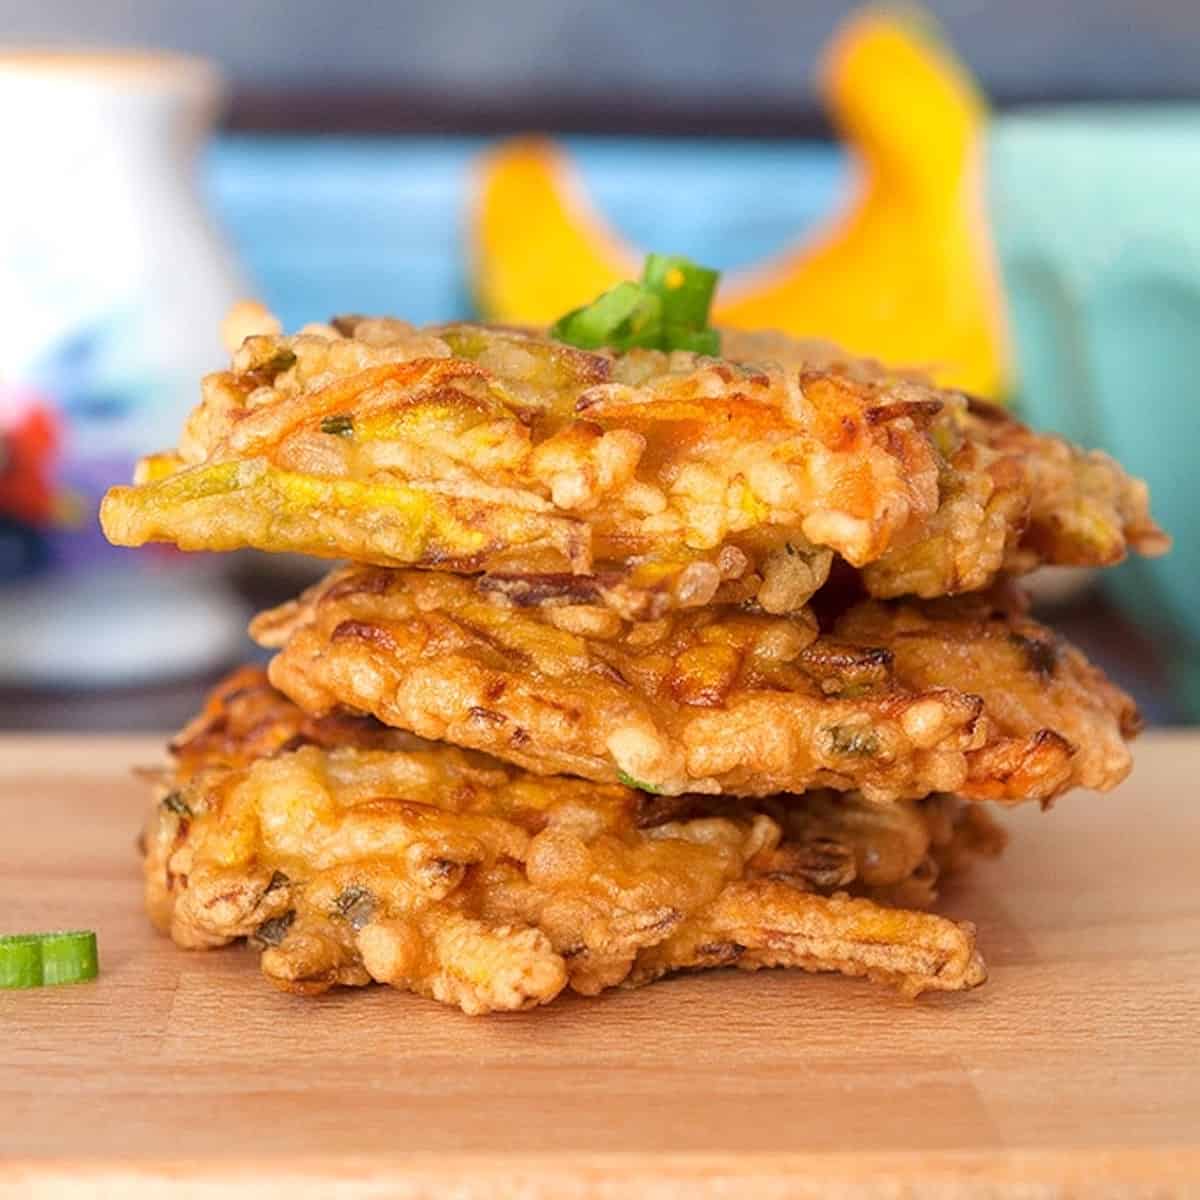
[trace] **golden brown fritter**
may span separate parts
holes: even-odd
[[[624,780],[655,791],[762,795],[820,787],[859,789],[876,802],[949,790],[973,798],[1047,801],[1074,786],[1109,788],[1125,776],[1131,761],[1123,740],[1137,728],[1133,703],[1049,631],[1022,617],[993,611],[987,598],[902,605],[873,602],[850,608],[821,631],[811,611],[780,617],[728,608],[677,611],[654,621],[629,622],[607,607],[516,603],[482,581],[436,573],[351,566],[337,571],[299,600],[256,618],[251,632],[263,645],[282,648],[270,666],[272,682],[305,709],[320,714],[341,704],[399,728],[494,754],[538,773],[566,773],[600,781]]]
[[[964,427],[968,437],[1023,465],[1030,482],[1031,503],[1027,528],[1005,565],[1009,571],[1029,570],[1042,563],[1081,566],[1107,566],[1121,562],[1130,547],[1147,556],[1161,555],[1170,548],[1170,539],[1150,518],[1148,489],[1143,481],[1128,476],[1115,460],[1101,451],[1082,452],[1064,439],[1035,433],[1012,417],[1004,408],[971,398]]]
[[[396,321],[346,318],[293,337],[250,336],[235,354],[231,370],[208,377],[177,451],[144,461],[135,487],[113,488],[101,509],[105,532],[118,545],[168,540],[185,549],[287,550],[389,566],[415,565],[506,574],[571,573],[629,616],[653,615],[672,607],[754,598],[769,612],[796,611],[825,582],[834,554],[861,568],[872,593],[937,595],[985,586],[1002,567],[1026,569],[1042,561],[1111,563],[1132,547],[1154,553],[1164,542],[1148,515],[1145,488],[1108,460],[1038,436],[1009,420],[973,416],[963,397],[823,354],[810,343],[732,340],[730,354],[770,350],[773,359],[751,363],[639,350],[621,356],[577,350],[535,334],[462,325],[418,331]]]
[[[971,596],[920,605],[870,602],[853,606],[835,623],[834,634],[856,644],[871,643],[888,646],[897,674],[915,688],[973,688],[986,696],[988,714],[999,729],[1037,731],[1025,742],[998,742],[980,750],[975,759],[971,795],[1001,801],[1028,788],[1037,795],[1047,763],[1069,756],[1071,785],[1108,791],[1128,774],[1132,761],[1126,742],[1138,733],[1142,724],[1135,703],[1069,642],[1025,616],[997,610],[985,597]],[[1045,802],[1055,792],[1038,796]]]
[[[386,727],[367,717],[357,717],[341,710],[314,717],[289,702],[270,685],[263,667],[248,665],[231,672],[208,696],[203,710],[168,744],[173,763],[172,776],[177,786],[187,782],[200,771],[217,767],[242,768],[257,760],[308,744],[330,749],[347,743],[363,749],[408,749],[421,741],[402,731]]]
[[[997,841],[980,837],[978,820],[949,797],[885,806],[827,792],[744,805],[703,798],[662,799],[616,785],[540,777],[445,745],[382,751],[367,724],[337,749],[283,742],[270,757],[250,760],[256,725],[230,711],[225,740],[190,741],[181,779],[156,805],[147,828],[146,901],[155,923],[183,947],[208,948],[247,936],[263,947],[263,972],[284,989],[312,995],[336,984],[360,985],[376,979],[477,1013],[545,1004],[567,985],[585,995],[695,967],[734,965],[748,969],[779,965],[869,977],[912,993],[970,988],[985,978],[972,927],[922,913],[889,909],[866,897],[892,897],[908,887],[910,901],[931,901],[940,862],[959,863],[975,848],[994,853]],[[306,729],[307,718],[248,674],[209,706],[210,722],[254,694],[254,708],[277,729]]]
[[[1130,549],[1151,557],[1167,552],[1171,541],[1150,517],[1148,491],[1143,481],[1127,475],[1116,461],[1101,451],[1085,451],[1057,436],[1035,433],[1000,406],[956,395],[932,430],[944,457],[940,470],[938,510],[911,539],[896,546],[864,567],[864,582],[870,594],[882,598],[910,595],[931,598],[987,588],[1001,570],[1014,575],[1045,565],[1109,566],[1120,562]],[[900,375],[872,360],[854,358],[829,343],[798,340],[776,333],[725,332],[724,353],[738,360],[768,359],[791,371],[826,369],[875,387],[905,379],[920,384],[920,374]]]

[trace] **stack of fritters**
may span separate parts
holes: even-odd
[[[353,559],[297,600],[257,617],[251,633],[275,653],[268,675],[249,667],[229,679],[173,745],[175,760],[147,832],[147,907],[180,946],[205,947],[251,937],[273,982],[302,993],[378,979],[477,1012],[544,1004],[566,986],[587,994],[699,966],[798,966],[890,981],[908,993],[969,988],[986,977],[971,926],[919,911],[936,900],[938,879],[1003,842],[978,801],[1052,800],[1074,786],[1109,789],[1128,773],[1137,710],[1083,655],[1028,617],[1015,578],[1041,564],[1104,565],[1166,548],[1141,485],[1107,457],[1031,432],[1002,412],[811,343],[726,333],[723,359],[654,351],[584,352],[531,333],[463,325],[417,330],[396,321],[345,317],[294,336],[249,336],[226,372],[209,377],[177,451],[144,461],[135,487],[112,489],[101,514],[109,538],[124,545],[164,539],[186,549],[254,548]]]

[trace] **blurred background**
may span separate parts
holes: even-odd
[[[1110,450],[1152,483],[1157,517],[1177,539],[1172,557],[1095,576],[1060,571],[1037,580],[1038,607],[1136,695],[1151,722],[1200,720],[1200,627],[1188,589],[1200,566],[1192,513],[1200,506],[1200,420],[1193,392],[1200,370],[1200,6],[1192,0],[949,1],[869,13],[829,0],[666,0],[658,3],[442,0],[438,4],[248,0],[229,6],[191,0],[0,0],[0,142],[6,143],[0,224],[0,728],[168,729],[181,725],[225,666],[254,654],[242,631],[249,611],[287,597],[314,574],[311,565],[246,555],[208,559],[106,548],[94,525],[103,486],[127,478],[137,455],[173,443],[203,371],[222,366],[219,319],[233,299],[257,295],[291,328],[344,311],[387,312],[421,322],[473,315],[541,320],[567,293],[587,298],[646,249],[683,253],[732,273],[730,310],[934,369],[940,381],[1007,402],[1035,423]],[[837,220],[852,205],[879,236],[869,245]],[[545,259],[550,244],[581,249],[566,262]]]

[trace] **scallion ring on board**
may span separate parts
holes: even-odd
[[[60,931],[38,934],[0,935],[0,989],[21,989],[81,982],[95,978],[98,973],[97,939],[94,931]]]

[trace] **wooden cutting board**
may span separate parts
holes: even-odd
[[[146,801],[128,766],[158,761],[159,747],[145,740],[0,739],[0,932],[90,925],[99,931],[102,977],[94,984],[0,995],[0,1195],[25,1197],[174,1195],[204,1197],[620,1197],[937,1196],[1200,1195],[1200,733],[1145,737],[1134,778],[1114,796],[1073,795],[1047,816],[1029,807],[1011,814],[1012,846],[1001,861],[983,864],[945,899],[944,911],[976,920],[993,978],[978,992],[906,1002],[866,983],[787,972],[695,975],[590,1000],[568,997],[534,1013],[474,1019],[384,988],[340,992],[314,1001],[286,996],[265,985],[248,950],[183,953],[153,933],[141,914],[135,837]]]

